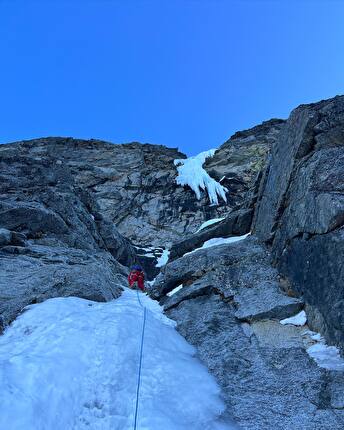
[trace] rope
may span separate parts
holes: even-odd
[[[143,353],[144,339],[146,320],[146,309],[142,304],[139,295],[138,290],[137,292],[137,298],[140,305],[143,309],[144,310],[143,317],[141,340],[140,352],[139,367],[137,385],[136,400],[135,411],[134,426],[134,430],[138,429],[137,428],[138,411],[139,401],[141,382],[141,375],[142,367]]]

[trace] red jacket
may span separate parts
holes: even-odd
[[[141,290],[144,290],[144,273],[141,271],[136,270],[132,270],[129,275],[128,278],[129,286],[131,287],[133,286],[136,281],[138,286]]]

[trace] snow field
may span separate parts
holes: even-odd
[[[6,331],[0,339],[0,428],[15,430],[105,430],[109,429],[122,430],[133,429],[143,317],[143,310],[137,299],[136,292],[126,289],[118,300],[106,303],[98,303],[72,297],[50,299],[43,303],[30,306]],[[144,339],[141,386],[138,408],[138,429],[143,430],[213,430],[229,428],[217,420],[224,409],[216,382],[203,365],[194,357],[196,351],[175,331],[175,323],[162,314],[161,307],[140,292],[141,303],[148,309]]]

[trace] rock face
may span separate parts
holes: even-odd
[[[225,238],[231,236],[239,236],[249,232],[250,230],[253,212],[252,209],[239,209],[232,212],[223,220],[200,231],[188,237],[182,241],[176,243],[171,247],[170,254],[170,261],[182,256],[186,253],[203,245],[204,242],[212,238]]]
[[[35,158],[41,158],[51,163],[55,170],[67,171],[79,188],[88,194],[97,205],[97,212],[105,218],[115,224],[120,233],[138,245],[161,246],[177,241],[180,236],[195,232],[203,221],[229,212],[243,201],[244,192],[250,188],[256,175],[258,165],[264,165],[267,152],[272,142],[277,125],[273,121],[271,127],[266,124],[244,132],[242,137],[235,138],[233,145],[245,147],[246,152],[241,160],[237,159],[233,173],[235,180],[231,186],[228,179],[224,180],[229,189],[227,206],[223,201],[219,207],[209,205],[208,197],[203,193],[202,199],[198,201],[192,190],[187,187],[177,186],[175,182],[177,172],[173,163],[175,159],[181,159],[186,157],[176,150],[156,145],[134,143],[119,145],[93,140],[88,141],[68,138],[55,138],[39,139],[4,146],[8,149]],[[232,153],[227,150],[226,144],[214,154],[216,165],[209,164],[210,171],[217,177],[221,176],[223,168],[217,160],[221,159],[222,163],[228,163]],[[270,137],[263,139],[263,129]],[[226,172],[230,176],[231,166]],[[235,183],[244,185],[236,186]]]
[[[300,327],[280,325],[279,320],[295,314],[305,307],[311,329],[322,332],[329,343],[344,348],[344,267],[344,96],[329,100],[297,108],[286,122],[277,122],[277,128],[270,129],[273,140],[266,166],[258,172],[255,182],[251,176],[240,203],[241,209],[226,216],[225,220],[188,237],[172,246],[170,260],[157,278],[151,290],[151,295],[160,300],[169,316],[177,321],[179,331],[198,348],[199,354],[222,386],[229,414],[244,429],[339,429],[344,427],[343,398],[339,393],[344,391],[344,371],[319,368],[305,351],[315,341],[310,337],[307,326]],[[240,242],[203,249],[189,253],[210,238],[232,236],[238,225],[236,214],[246,212],[254,215],[252,225],[248,221],[246,230],[251,229],[253,235]],[[229,166],[227,153],[226,157],[215,157],[206,163],[207,170],[213,162],[218,171],[210,174],[229,176],[227,168],[233,172],[233,165]],[[221,151],[229,151],[233,148],[225,144]],[[237,138],[245,139],[248,135],[236,134]]]
[[[28,261],[45,265],[45,260],[54,261],[57,252],[66,256],[70,252],[72,261],[77,251],[77,262],[70,265],[104,267],[104,283],[99,280],[99,289],[95,287],[94,296],[105,299],[117,294],[112,286],[106,287],[107,274],[115,272],[123,275],[126,270],[119,268],[118,263],[127,267],[138,261],[143,265],[149,278],[153,278],[159,271],[155,266],[161,249],[151,251],[152,247],[165,247],[178,239],[195,231],[203,221],[231,211],[238,202],[233,196],[229,205],[210,206],[206,194],[198,201],[192,190],[178,186],[175,182],[177,172],[173,162],[186,156],[176,150],[154,145],[136,143],[119,145],[93,140],[88,141],[68,138],[43,138],[0,146],[0,249],[2,261],[6,266],[17,267],[21,264],[29,266]],[[28,283],[27,291],[16,289],[1,303],[7,310],[4,318],[6,322],[12,319],[25,304],[56,295],[55,283],[42,285],[37,277],[34,283],[38,293],[34,293]],[[75,272],[85,285],[84,291],[80,291],[74,280],[70,280],[70,286],[63,294],[77,294],[83,297],[91,297],[93,293],[86,285],[89,272],[85,269],[85,276]],[[1,273],[3,291],[7,291],[10,270],[6,269]],[[265,153],[253,151],[255,163],[257,159],[264,163]],[[245,166],[245,183],[250,167]],[[57,273],[63,272],[62,265],[57,265]],[[225,157],[221,148],[217,157]],[[245,154],[246,165],[250,156]],[[35,246],[42,246],[38,253]],[[240,182],[239,174],[235,179]],[[91,264],[90,255],[94,257]],[[48,263],[53,267],[56,263]]]
[[[129,241],[120,234],[112,223],[100,214],[97,204],[89,193],[75,184],[73,176],[68,167],[50,154],[42,154],[39,147],[24,144],[20,145],[0,145],[0,293],[1,297],[0,310],[3,322],[7,325],[27,304],[60,295],[73,295],[100,300],[108,300],[119,295],[126,271],[124,265],[128,265],[137,260],[135,251]]]
[[[341,345],[344,349],[344,271],[343,267],[344,253],[344,96],[314,104],[301,106],[293,111],[281,133],[278,144],[273,147],[271,156],[259,194],[253,229],[256,235],[265,242],[271,243],[274,260],[282,274],[286,275],[299,293],[303,295],[313,310],[314,317],[312,322],[315,328],[323,332],[329,341]]]
[[[158,277],[151,292],[153,296],[161,298],[168,315],[177,321],[179,331],[198,348],[199,355],[216,377],[222,387],[229,414],[243,429],[293,429],[297,430],[330,429],[341,429],[344,424],[344,412],[336,403],[338,387],[344,388],[344,373],[328,371],[317,367],[305,351],[312,341],[306,333],[306,327],[282,326],[279,321],[300,311],[303,306],[303,299],[289,296],[282,289],[283,284],[276,269],[271,266],[269,252],[252,236],[239,242],[201,250],[170,262]],[[182,288],[170,297],[163,296],[181,283]]]
[[[8,246],[0,248],[0,312],[4,324],[9,324],[27,304],[37,303],[53,297],[75,296],[97,301],[107,301],[119,297],[126,274],[125,268],[118,263],[107,252],[97,252],[78,250],[61,246],[52,246],[36,245],[32,243],[24,247]]]
[[[272,119],[250,129],[236,133],[217,150],[214,156],[206,161],[205,166],[210,175],[219,181],[228,189],[227,199],[232,207],[239,206],[246,203],[247,194],[253,186],[257,176],[265,165],[266,158],[270,151],[272,146],[276,143],[280,132],[284,127],[285,121],[280,119]]]

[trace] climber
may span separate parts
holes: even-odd
[[[138,265],[134,265],[128,277],[129,287],[134,289],[137,287],[142,291],[144,291],[144,273],[142,267]]]

